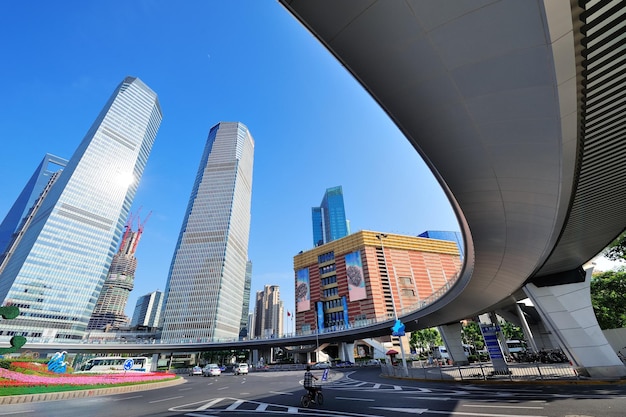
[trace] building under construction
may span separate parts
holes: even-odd
[[[137,246],[143,232],[143,228],[150,215],[142,222],[137,215],[137,231],[132,231],[133,216],[130,217],[125,227],[125,231],[118,251],[113,257],[108,274],[89,322],[87,330],[104,330],[128,326],[130,321],[124,313],[130,293],[134,286],[134,279],[137,263],[135,256]]]

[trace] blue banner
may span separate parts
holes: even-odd
[[[349,320],[348,309],[347,300],[345,296],[342,297],[343,311],[343,318],[344,324],[346,329],[351,327],[349,325]]]
[[[317,313],[318,331],[319,333],[323,332],[324,328],[324,317],[323,302],[319,301],[315,304],[317,304]]]

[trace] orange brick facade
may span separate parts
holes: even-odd
[[[294,266],[296,285],[298,285],[298,271],[306,269],[308,273],[310,294],[310,309],[302,311],[296,308],[295,320],[297,333],[316,332],[318,320],[318,302],[323,302],[324,329],[345,327],[344,296],[348,314],[348,325],[352,326],[355,321],[367,321],[393,317],[394,304],[399,315],[402,311],[414,310],[438,290],[454,281],[461,267],[462,262],[455,242],[418,237],[389,234],[384,235],[381,245],[380,233],[368,231],[361,231],[294,256]],[[366,298],[351,302],[347,276],[346,255],[359,251],[365,285]]]

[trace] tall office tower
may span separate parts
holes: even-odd
[[[159,327],[160,323],[163,297],[163,292],[159,291],[154,291],[150,293],[142,296],[137,300],[133,315],[131,322],[131,327],[144,326],[151,327]]]
[[[144,226],[137,215],[138,225],[137,231],[132,231],[133,216],[128,220],[119,250],[114,256],[105,281],[88,325],[88,330],[94,330],[120,327],[129,325],[129,319],[124,313],[130,293],[134,286],[134,279],[137,263],[135,256],[136,250],[142,234]]]
[[[18,230],[24,218],[28,215],[29,211],[35,204],[40,195],[45,189],[53,174],[61,171],[67,164],[67,160],[47,153],[37,168],[0,225],[0,256],[5,252],[13,236]]]
[[[0,276],[0,304],[20,307],[20,314],[16,319],[3,321],[0,339],[10,338],[12,334],[21,334],[33,341],[40,338],[58,341],[82,339],[124,229],[124,225],[162,118],[161,110],[155,93],[137,78],[127,77],[116,89],[56,181],[52,186]]]
[[[254,324],[255,326],[255,322],[254,315],[255,317],[254,311],[250,311],[248,314],[248,332],[249,338],[250,338],[254,337],[255,333]]]
[[[328,188],[319,207],[312,207],[312,220],[314,245],[318,246],[346,236],[350,233],[348,223],[346,219],[344,204],[342,186]]]
[[[162,340],[174,342],[182,340],[215,340],[225,338],[237,338],[239,333],[244,295],[250,224],[254,141],[246,126],[236,122],[221,122],[211,128],[193,187],[171,264],[166,286],[163,319]]]
[[[283,303],[280,299],[279,286],[275,285],[265,285],[263,291],[256,291],[255,315],[254,336],[266,338],[269,337],[278,337],[283,335],[283,314],[284,312]]]
[[[252,262],[248,261],[246,265],[246,270],[244,290],[244,296],[241,319],[240,326],[240,331],[239,335],[240,339],[247,337],[249,333],[248,322],[249,309],[250,301],[251,285],[252,273]]]
[[[0,254],[0,275],[3,272],[11,257],[14,253],[26,231],[27,231],[30,225],[37,214],[38,211],[53,185],[60,176],[62,171],[60,170],[51,175],[45,187],[20,224],[18,228],[12,236],[4,252]]]

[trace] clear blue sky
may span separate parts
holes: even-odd
[[[172,255],[209,128],[221,121],[240,121],[247,125],[256,141],[249,257],[253,263],[252,296],[266,284],[279,285],[286,310],[294,311],[293,255],[312,248],[311,207],[319,205],[326,188],[343,185],[346,212],[353,231],[368,230],[415,235],[427,230],[458,230],[457,220],[439,186],[410,144],[356,81],[280,4],[273,0],[223,1],[21,1],[0,1],[0,42],[3,89],[0,98],[0,134],[3,158],[0,167],[0,218],[3,218],[46,152],[69,159],[116,86],[128,75],[139,77],[158,94],[164,117],[135,199],[133,213],[141,206],[143,218],[152,211],[137,251],[138,269],[126,312],[131,315],[138,297],[156,289],[164,290]]]

